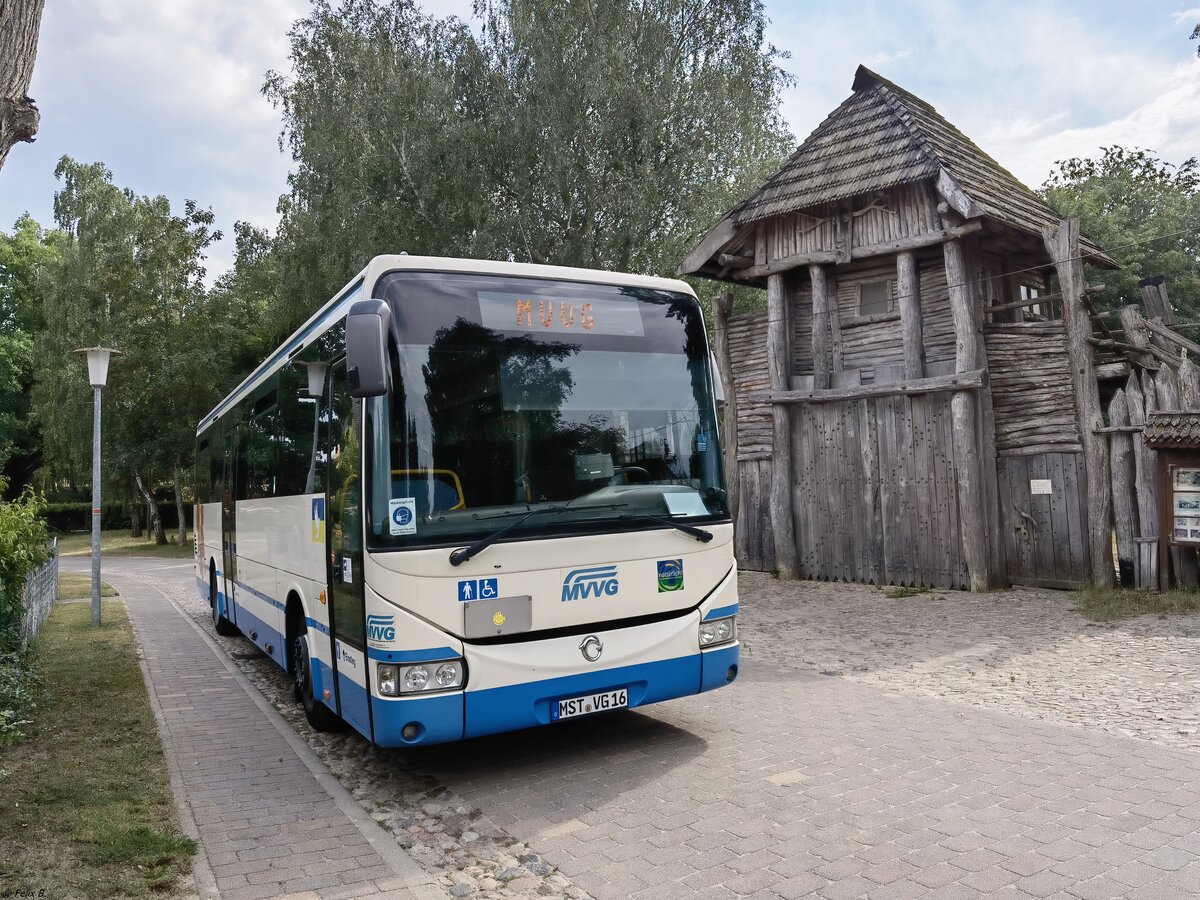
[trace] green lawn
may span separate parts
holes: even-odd
[[[101,554],[115,556],[149,556],[173,558],[192,558],[194,554],[193,543],[189,540],[182,545],[169,543],[161,546],[146,538],[131,538],[126,529],[105,531],[101,533]],[[60,556],[89,556],[91,552],[91,533],[71,533],[59,536]],[[169,539],[177,535],[173,531],[168,534]]]
[[[1173,590],[1165,593],[1145,591],[1087,588],[1078,593],[1079,603],[1077,609],[1086,617],[1094,621],[1110,621],[1142,615],[1152,614],[1163,615],[1200,610],[1200,591]]]
[[[104,603],[102,629],[92,629],[87,604],[57,606],[34,644],[33,663],[37,678],[37,702],[27,740],[0,751],[0,896],[109,898],[153,896],[167,898],[182,893],[179,877],[190,869],[195,844],[179,832],[162,749],[139,666],[131,627],[123,604]]]
[[[60,571],[58,582],[58,594],[60,600],[91,599],[91,574],[85,574]],[[117,596],[117,591],[108,583],[101,580],[101,597],[108,597]]]

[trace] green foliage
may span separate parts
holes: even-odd
[[[48,533],[38,514],[40,499],[28,486],[18,499],[10,501],[0,500],[0,653],[19,650],[19,635],[23,612],[23,594],[26,575],[48,559]],[[4,493],[4,480],[0,477],[0,493]]]
[[[24,728],[30,724],[29,717],[34,709],[34,674],[23,652],[0,652],[0,747],[15,743],[24,736]]]
[[[283,140],[296,160],[277,238],[282,318],[294,326],[343,285],[372,255],[389,252],[494,258],[672,275],[689,247],[742,195],[771,171],[793,144],[778,113],[779,94],[787,79],[774,48],[764,42],[765,16],[758,0],[568,0],[501,0],[476,3],[473,23],[425,16],[413,0],[347,0],[337,7],[323,0],[291,30],[293,74],[270,73],[264,91],[284,112]]]
[[[1064,215],[1080,217],[1082,230],[1110,253],[1122,267],[1119,271],[1089,271],[1087,280],[1107,286],[1099,302],[1108,308],[1141,301],[1137,281],[1154,275],[1165,275],[1169,296],[1184,322],[1200,320],[1200,166],[1195,156],[1174,167],[1145,150],[1104,147],[1099,158],[1062,160],[1041,189],[1048,202]]]
[[[45,231],[29,215],[18,219],[11,234],[0,233],[0,470],[8,476],[12,489],[19,492],[31,479],[39,459],[39,435],[30,415],[30,389],[33,379],[35,335],[44,327],[39,281],[56,257],[58,234]]]

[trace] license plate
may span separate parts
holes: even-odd
[[[551,708],[551,720],[555,721],[604,711],[628,707],[628,694],[627,689],[615,690],[568,699],[553,702]]]

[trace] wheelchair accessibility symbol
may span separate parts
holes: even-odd
[[[476,579],[462,580],[458,582],[458,601],[465,602],[498,598],[498,578]]]

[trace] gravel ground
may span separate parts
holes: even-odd
[[[1200,613],[1140,617],[1113,623],[1091,623],[1074,610],[1074,596],[1068,592],[1019,588],[983,594],[932,592],[890,599],[885,590],[866,585],[822,582],[783,582],[762,573],[742,573],[740,625],[745,666],[759,660],[784,667],[840,676],[893,689],[1055,722],[1079,725],[1134,736],[1179,749],[1200,750]]]
[[[883,687],[1045,720],[1117,732],[1177,748],[1196,749],[1200,704],[1200,614],[1139,618],[1113,624],[1091,624],[1075,611],[1070,593],[1019,589],[976,595],[958,592],[931,592],[895,598],[872,586],[818,582],[782,582],[761,573],[742,573],[739,625],[745,667],[755,663],[865,682]],[[455,896],[493,898],[557,897],[581,900],[590,896],[537,856],[524,841],[492,823],[477,809],[421,771],[420,756],[371,747],[354,733],[320,734],[308,727],[285,674],[245,639],[214,637],[239,667],[308,742],[337,777],[384,827]],[[208,604],[177,583],[143,574],[174,597],[212,635]]]

